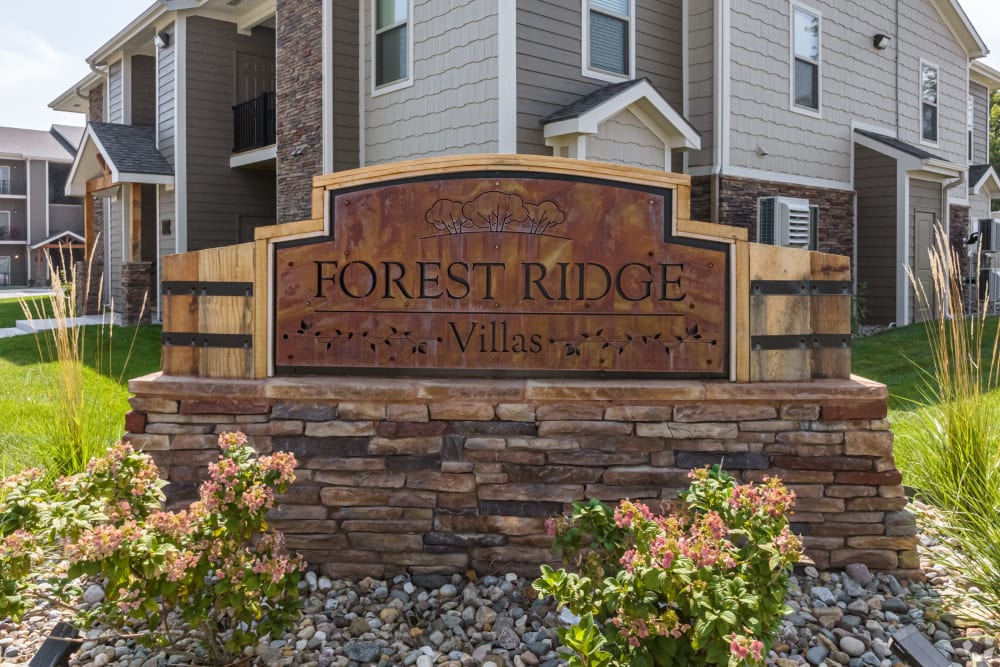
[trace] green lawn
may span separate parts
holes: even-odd
[[[38,453],[39,443],[53,432],[52,424],[57,423],[61,408],[55,396],[59,366],[48,352],[48,333],[0,339],[0,468],[10,469],[40,463]],[[92,326],[84,329],[84,346],[85,354],[84,387],[88,416],[94,421],[96,432],[116,434],[107,437],[114,438],[123,430],[128,394],[126,384],[128,379],[154,372],[160,368],[160,326],[116,327],[101,332],[102,327]],[[11,307],[10,300],[0,301],[0,314],[8,312]]]
[[[0,291],[0,328],[10,328],[15,326],[15,320],[26,320],[21,305],[17,299],[4,299]],[[51,317],[51,303],[49,297],[45,296],[39,296],[26,299],[29,303],[29,307],[33,318],[39,319],[36,314],[40,314],[42,319]]]
[[[923,401],[928,373],[933,372],[933,365],[924,324],[917,324],[888,331],[868,337],[855,339],[852,349],[852,370],[855,374],[886,384],[890,393],[889,408],[891,412],[915,410]],[[997,333],[1000,318],[992,317],[987,320],[985,335],[984,356],[988,363],[989,347]]]

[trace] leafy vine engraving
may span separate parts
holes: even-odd
[[[381,346],[405,350],[408,346],[411,354],[427,354],[429,343],[442,342],[442,337],[432,338],[415,338],[410,330],[387,324],[380,332],[368,330],[353,331],[334,328],[332,332],[326,332],[314,329],[312,323],[303,319],[294,334],[283,334],[283,339],[287,340],[293,336],[310,337],[326,342],[325,349],[330,351],[336,344],[366,344],[369,349],[376,352]]]
[[[661,347],[666,354],[671,354],[673,349],[682,345],[689,344],[716,345],[717,341],[713,339],[705,339],[699,332],[698,324],[694,324],[685,328],[684,336],[660,332],[652,334],[625,334],[621,337],[608,337],[602,327],[593,332],[582,332],[575,338],[568,340],[563,340],[550,338],[549,342],[553,344],[563,344],[566,357],[581,356],[582,349],[586,346],[597,345],[601,350],[608,349],[615,350],[615,354],[622,355],[628,348],[651,345]]]

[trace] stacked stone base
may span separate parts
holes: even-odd
[[[153,285],[155,278],[154,266],[152,262],[134,262],[122,264],[122,286],[123,302],[120,308],[123,325],[147,324],[152,321],[152,315],[156,305],[156,300]]]
[[[886,420],[886,387],[859,378],[798,383],[737,384],[724,382],[672,381],[431,380],[354,378],[276,378],[254,382],[153,376],[131,381],[133,411],[127,416],[127,440],[152,454],[168,482],[169,499],[176,506],[192,499],[209,463],[217,458],[216,433],[241,429],[259,451],[292,451],[298,459],[297,479],[271,518],[271,526],[286,533],[288,544],[331,576],[392,576],[399,573],[508,572],[537,575],[539,564],[553,561],[544,518],[567,511],[573,501],[592,497],[611,502],[630,497],[658,505],[688,485],[688,470],[717,462],[743,482],[777,475],[798,494],[793,527],[804,538],[807,556],[821,569],[856,562],[899,575],[920,577],[916,530],[892,456],[892,435]]]

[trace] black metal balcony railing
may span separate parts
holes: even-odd
[[[0,227],[0,240],[15,240],[19,238],[18,230],[5,227]]]
[[[0,179],[0,194],[11,194],[10,181],[7,179]]]
[[[274,93],[264,93],[255,98],[233,106],[233,126],[234,130],[233,147],[233,152],[238,153],[271,145],[276,142],[276,99]]]

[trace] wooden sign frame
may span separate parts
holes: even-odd
[[[729,380],[737,382],[807,381],[818,378],[850,378],[851,305],[853,278],[848,257],[747,242],[746,228],[690,220],[691,179],[685,175],[604,163],[528,155],[482,154],[439,157],[367,167],[314,177],[311,219],[257,228],[254,242],[165,256],[162,262],[163,375],[214,378],[265,378],[274,375],[274,305],[270,294],[274,276],[273,253],[276,244],[325,236],[331,232],[327,211],[331,192],[412,178],[440,178],[455,174],[486,171],[499,177],[512,173],[557,175],[568,178],[590,178],[636,186],[673,190],[673,236],[729,245]]]

